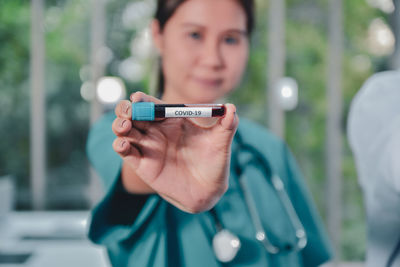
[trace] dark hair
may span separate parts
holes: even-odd
[[[172,16],[179,6],[188,0],[157,0],[157,7],[156,12],[154,18],[159,22],[160,30],[161,31],[163,30],[167,22]],[[236,0],[242,7],[244,9],[247,19],[246,23],[248,36],[250,36],[253,30],[254,26],[254,0]],[[161,97],[163,93],[164,89],[164,77],[161,65],[160,63],[158,75],[157,93],[157,97]]]
[[[154,18],[157,19],[160,25],[160,30],[162,31],[169,18],[173,15],[177,8],[187,0],[157,0],[157,9]],[[246,14],[247,20],[247,31],[250,36],[254,26],[254,0],[235,0],[241,5],[244,10]]]

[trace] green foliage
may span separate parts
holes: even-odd
[[[299,86],[299,105],[297,109],[287,113],[286,132],[286,139],[288,143],[293,150],[304,172],[320,210],[322,213],[324,210],[324,196],[323,191],[325,178],[323,165],[324,167],[325,118],[326,96],[325,98],[326,62],[326,53],[327,41],[322,31],[311,24],[307,23],[301,23],[294,21],[289,21],[287,25],[287,42],[288,46],[287,67],[287,75],[297,79]]]
[[[46,113],[47,135],[47,164],[49,185],[47,185],[49,192],[54,192],[53,196],[69,190],[65,186],[70,186],[71,191],[86,183],[87,177],[87,163],[84,150],[88,128],[88,106],[80,96],[80,87],[79,68],[88,61],[87,57],[88,51],[87,41],[89,36],[87,14],[78,10],[83,5],[77,1],[64,2],[58,1],[53,5],[47,8],[45,14],[46,46]],[[30,208],[29,189],[30,149],[29,145],[30,93],[29,69],[30,55],[30,7],[28,1],[1,1],[0,7],[0,128],[2,139],[0,143],[0,148],[4,153],[0,153],[0,175],[11,174],[15,177],[19,191],[17,204],[19,208]],[[66,200],[59,197],[60,201],[49,202],[48,208],[81,208],[85,206],[85,199],[74,199]]]
[[[80,94],[80,89],[82,82],[79,75],[81,67],[89,62],[89,26],[90,18],[88,14],[90,9],[89,2],[79,1],[55,1],[54,4],[46,7],[45,25],[46,33],[46,102],[47,140],[48,188],[49,192],[56,191],[60,196],[64,191],[66,196],[52,199],[50,194],[48,207],[56,209],[63,208],[84,208],[87,204],[87,200],[83,197],[68,200],[69,192],[81,192],[88,180],[88,164],[85,154],[85,146],[88,129],[89,111],[89,104],[83,100]]]
[[[0,124],[0,134],[2,138],[0,145],[0,175],[13,174],[18,178],[17,183],[26,183],[26,181],[20,178],[28,176],[29,172],[28,153],[29,155],[29,115],[29,93],[28,89],[29,69],[29,5],[24,1],[2,1],[0,4]]]

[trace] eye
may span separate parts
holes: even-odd
[[[232,45],[238,44],[239,42],[239,38],[231,36],[228,36],[224,38],[224,42],[227,44]]]
[[[201,39],[201,34],[198,32],[190,32],[189,35],[192,39],[199,40]]]

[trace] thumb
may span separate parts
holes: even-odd
[[[236,112],[236,108],[235,105],[231,104],[225,104],[226,111],[224,117],[220,119],[219,124],[217,128],[227,133],[233,137],[235,133],[238,126],[239,120],[238,116]]]
[[[152,102],[156,104],[160,104],[165,103],[159,99],[152,96],[151,96],[139,91],[135,92],[136,93],[131,94],[130,99],[133,103],[138,102]]]

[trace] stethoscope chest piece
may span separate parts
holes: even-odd
[[[218,260],[222,262],[229,262],[233,260],[237,254],[241,246],[241,243],[239,238],[235,235],[229,231],[225,229],[224,229],[220,231],[213,237],[212,244],[214,252]]]

